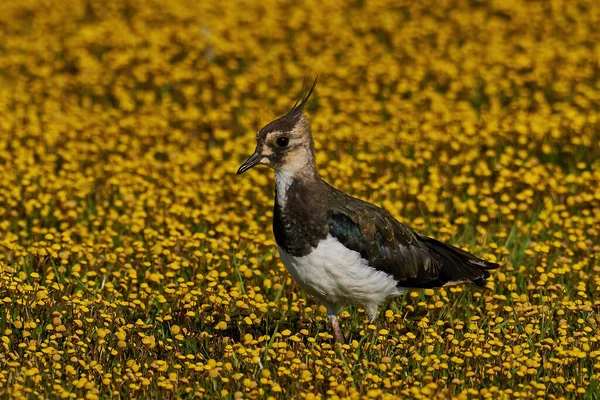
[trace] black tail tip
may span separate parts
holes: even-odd
[[[499,264],[494,262],[488,261],[481,259],[477,259],[479,260],[471,260],[470,262],[471,264],[476,266],[482,270],[482,271],[493,270],[497,269],[501,266]]]
[[[492,275],[487,271],[498,269],[500,265],[497,263],[481,260],[481,263],[476,264],[479,268],[479,269],[483,276],[470,280],[474,286],[485,288],[487,287],[487,280]]]
[[[486,265],[485,269],[490,270],[494,270],[499,268],[500,266],[498,263],[487,261],[484,260],[484,261]]]

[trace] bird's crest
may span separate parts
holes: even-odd
[[[306,76],[304,80],[301,93],[301,100],[296,101],[296,102],[290,111],[285,116],[293,119],[298,118],[301,114],[305,105],[312,94],[317,83],[318,75],[317,75],[310,89],[306,93],[305,90]]]

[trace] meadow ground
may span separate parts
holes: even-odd
[[[600,393],[600,235],[600,3],[594,0],[512,1],[435,1],[359,0],[167,1],[2,0],[0,8],[0,397],[29,398],[333,398],[449,398],[593,398]],[[369,325],[362,309],[348,308],[340,316],[348,344],[334,348],[324,310],[296,286],[279,260],[271,232],[273,177],[266,168],[235,177],[237,166],[253,151],[255,130],[289,109],[298,97],[304,76],[320,73],[320,83],[307,107],[316,143],[318,164],[323,178],[347,192],[380,205],[416,229],[501,263],[487,290],[460,287],[413,292],[382,307],[377,325]]]

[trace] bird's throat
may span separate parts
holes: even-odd
[[[314,158],[314,155],[310,149],[301,148],[286,155],[285,162],[279,167],[275,171],[277,204],[284,210],[287,200],[288,190],[290,186],[295,180],[299,180],[303,182],[307,182],[318,179]]]
[[[281,209],[282,212],[285,208],[287,200],[288,190],[292,183],[294,179],[294,175],[291,171],[284,169],[275,172],[276,192],[276,203]]]

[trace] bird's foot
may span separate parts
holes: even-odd
[[[343,336],[340,328],[338,319],[336,315],[330,315],[329,318],[331,322],[333,330],[333,335],[336,343],[340,344],[344,344],[344,338]]]

